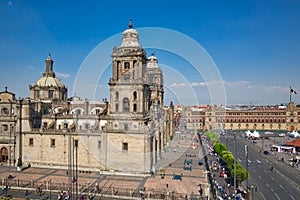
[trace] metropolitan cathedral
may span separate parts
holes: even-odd
[[[125,172],[134,173],[152,173],[156,164],[161,157],[161,153],[167,145],[174,130],[174,109],[172,101],[169,106],[164,106],[163,72],[158,65],[158,60],[153,54],[147,58],[146,52],[139,43],[139,35],[130,21],[128,28],[123,32],[121,45],[112,49],[112,72],[111,77],[108,81],[110,92],[109,100],[97,101],[91,101],[75,96],[67,98],[67,88],[55,75],[53,68],[54,62],[49,54],[45,61],[45,70],[41,78],[33,85],[29,85],[30,97],[17,99],[14,94],[6,89],[0,93],[0,136],[1,163],[20,168],[28,165],[40,167],[58,168],[72,170],[75,166],[80,170]]]

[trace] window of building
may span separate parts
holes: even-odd
[[[137,92],[135,90],[133,93],[133,101],[136,101],[137,99]]]
[[[77,149],[78,145],[78,140],[74,140],[74,147],[76,147]]]
[[[29,138],[29,146],[33,146],[33,138]]]
[[[50,146],[51,147],[55,147],[55,139],[51,139],[50,143],[51,141]]]
[[[85,125],[85,129],[89,129],[89,124],[87,122]]]
[[[129,62],[125,62],[124,65],[124,70],[128,70],[130,67],[130,63]]]
[[[128,143],[123,143],[122,146],[122,150],[124,151],[128,151]]]
[[[133,111],[136,112],[137,110],[137,104],[135,102],[133,105]]]
[[[48,98],[53,98],[54,94],[54,90],[49,90],[48,93]]]
[[[64,123],[64,128],[67,129],[68,127],[68,123]]]
[[[34,90],[34,97],[35,99],[39,99],[40,97],[40,91],[38,90]]]
[[[98,149],[101,149],[101,141],[98,141]]]
[[[76,114],[80,115],[81,114],[81,110],[79,109],[78,109],[74,112],[76,112]]]
[[[97,114],[101,113],[100,112],[100,109],[96,109],[95,112]]]
[[[123,111],[125,112],[129,112],[130,110],[130,103],[128,98],[126,96],[123,100]]]
[[[116,91],[115,96],[115,101],[119,101],[119,93],[120,92]]]
[[[115,111],[118,112],[119,110],[119,104],[117,102],[115,105]]]
[[[126,122],[124,125],[124,130],[127,131],[128,131],[128,124]]]
[[[2,130],[3,132],[7,132],[9,130],[8,125],[4,124],[3,126],[2,124]]]
[[[9,115],[9,111],[8,108],[3,108],[2,107],[1,114],[5,116]]]

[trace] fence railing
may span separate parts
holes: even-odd
[[[209,198],[206,196],[200,196],[197,194],[187,194],[177,193],[174,191],[148,189],[144,188],[118,188],[113,186],[112,184],[104,187],[99,186],[93,183],[91,184],[78,184],[78,198],[83,199],[88,199],[92,196],[97,199],[101,199],[105,197],[105,199],[109,198],[113,198],[126,197],[129,199],[156,199],[185,200],[202,200]],[[1,183],[2,189],[6,189],[11,190],[15,189],[22,190],[27,190],[36,191],[38,194],[43,192],[48,193],[62,192],[72,192],[71,189],[72,187],[74,192],[76,183],[69,184],[67,183],[57,183],[49,181],[33,181],[23,180],[12,178],[14,179],[2,179]]]

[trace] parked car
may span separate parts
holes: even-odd
[[[263,152],[265,155],[269,155],[271,153],[269,151],[265,151]]]

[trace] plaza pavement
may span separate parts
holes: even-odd
[[[204,157],[199,141],[195,135],[187,133],[177,133],[166,148],[161,154],[161,159],[157,160],[156,171],[152,176],[102,172],[79,171],[78,176],[78,188],[79,193],[84,193],[89,194],[94,193],[99,197],[110,197],[121,198],[128,195],[125,199],[137,199],[141,197],[141,191],[147,199],[171,199],[176,197],[176,199],[190,199],[199,195],[199,184],[203,189],[203,196],[210,196],[210,188],[207,181],[204,165],[199,165],[198,160]],[[9,188],[8,193],[13,193],[12,189],[23,190],[27,189],[32,192],[29,194],[28,198],[34,199],[36,195],[35,188],[40,187],[48,194],[51,188],[52,194],[51,199],[57,199],[57,192],[61,190],[66,191],[71,186],[68,184],[71,180],[66,171],[61,169],[39,168],[31,167],[21,171],[16,171],[16,167],[0,166],[0,174],[1,186],[5,186],[5,180],[10,174],[14,177],[8,180]],[[186,159],[192,160],[191,170],[184,170],[183,166]],[[181,180],[174,179],[174,175],[181,175]],[[10,195],[17,196],[17,193]],[[161,176],[163,170],[164,177]],[[75,189],[75,184],[72,185]]]

